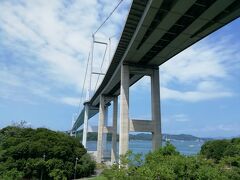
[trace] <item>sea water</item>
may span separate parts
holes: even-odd
[[[170,141],[170,143],[174,145],[179,152],[184,155],[195,155],[199,153],[202,145],[203,145],[204,142],[198,141],[188,141],[178,140]],[[143,140],[130,140],[129,143],[129,149],[133,151],[133,153],[142,153],[143,155],[148,153],[152,148],[152,143],[151,141]],[[97,142],[95,141],[88,141],[87,144],[87,150],[90,151],[96,151],[97,149]],[[107,142],[107,149],[104,153],[105,158],[106,157],[110,157],[111,151],[111,142]],[[163,142],[163,145],[165,145],[165,142]],[[118,142],[117,144],[117,149],[118,147]]]

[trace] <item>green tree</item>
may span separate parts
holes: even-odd
[[[16,169],[17,168],[13,168],[13,169],[6,171],[4,171],[0,177],[0,179],[9,180],[14,180],[12,179],[16,180],[20,180],[22,179],[24,174]]]
[[[201,149],[200,153],[205,156],[207,157],[205,158],[211,158],[217,160],[215,161],[219,161],[223,156],[225,152],[227,147],[231,144],[229,140],[215,140],[213,141],[209,141],[204,144],[201,148]]]
[[[230,140],[219,140],[209,141],[204,144],[201,148],[200,154],[207,158],[209,158],[219,161],[223,158],[227,156],[233,157],[236,156],[240,156],[240,138],[234,138]]]
[[[45,128],[34,129],[26,127],[20,126],[11,126],[4,128],[0,130],[0,178],[9,176],[18,178],[19,177],[30,179],[40,179],[41,175],[45,179],[62,179],[66,178],[68,179],[73,178],[73,173],[75,162],[76,156],[79,160],[79,168],[77,168],[77,177],[81,177],[88,176],[94,172],[95,166],[95,162],[87,155],[86,150],[75,138],[71,137],[64,133],[52,131]]]
[[[67,180],[67,176],[66,178],[64,171],[60,169],[54,169],[50,172],[49,176],[50,174],[50,178],[51,177],[55,180]]]

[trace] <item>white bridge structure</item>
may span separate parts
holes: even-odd
[[[88,120],[99,112],[98,129],[97,152],[97,162],[103,162],[103,152],[106,141],[106,133],[112,133],[112,139],[111,162],[116,162],[117,136],[118,98],[120,94],[120,116],[119,139],[119,155],[123,155],[128,151],[129,137],[129,132],[152,132],[152,146],[153,150],[161,146],[161,122],[159,66],[188,47],[227,24],[240,16],[240,0],[133,0],[127,19],[114,55],[101,83],[94,93],[90,89],[90,98],[84,103],[84,107],[78,116],[71,130],[75,131],[83,124],[83,135],[82,144],[86,147],[88,127]],[[129,88],[144,76],[151,76],[151,98],[152,120],[139,120],[129,116]],[[112,101],[113,107],[113,112],[112,116],[113,122],[111,127],[107,126],[108,109]]]

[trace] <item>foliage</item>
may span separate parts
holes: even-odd
[[[177,152],[174,146],[168,142],[165,147],[163,147],[153,152],[148,153],[144,158],[139,154],[133,154],[130,150],[126,155],[121,157],[121,164],[115,164],[110,168],[103,171],[101,178],[104,179],[119,179],[130,180],[134,179],[145,180],[159,179],[163,180],[190,179],[207,179],[211,180],[232,179],[240,179],[240,156],[236,155],[240,152],[229,153],[234,156],[223,156],[221,159],[218,154],[214,152],[214,157],[219,158],[219,162],[211,158],[210,159],[203,155],[193,156],[184,156]],[[218,144],[213,141],[207,144],[202,151],[207,152],[209,151],[208,147],[212,148],[211,143]],[[224,155],[227,152],[222,150],[216,151]],[[227,143],[224,141],[225,145]]]
[[[63,170],[59,169],[54,169],[50,172],[49,176],[53,178],[55,180],[67,180],[67,178]]]
[[[10,170],[8,170],[4,172],[3,173],[1,177],[1,179],[8,180],[13,180],[11,179],[19,180],[23,178],[23,173],[19,171],[15,168],[14,168]]]
[[[68,179],[73,178],[76,159],[78,157],[76,172],[77,177],[83,177],[91,175],[94,171],[95,167],[95,163],[86,152],[86,150],[78,140],[60,132],[56,132],[43,128],[34,129],[22,126],[10,126],[0,130],[0,179],[40,179],[41,175],[45,179]]]
[[[202,146],[200,154],[207,158],[209,158],[213,159],[218,162],[219,161],[224,157],[229,156],[231,157],[240,156],[240,138],[234,138],[230,140],[219,140],[209,141],[207,142]]]

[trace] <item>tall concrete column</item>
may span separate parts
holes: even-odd
[[[105,157],[105,153],[107,150],[107,133],[105,132],[103,132],[103,142],[102,140],[103,144],[102,142],[103,146],[103,150],[102,154],[104,154],[101,156]],[[104,113],[104,125],[102,126],[107,127],[108,121],[108,106],[105,106],[104,111],[105,115]]]
[[[117,119],[118,103],[118,99],[116,95],[113,99],[113,117],[112,130],[113,128],[112,135],[112,140],[111,155],[111,164],[114,164],[116,162],[117,154]]]
[[[159,73],[159,69],[154,69],[151,78],[151,99],[152,117],[153,130],[152,135],[152,149],[155,150],[161,146],[162,144],[161,125],[161,121],[160,102],[160,90]]]
[[[119,146],[119,155],[123,155],[128,151],[129,133],[129,67],[126,65],[121,65],[121,80],[120,99],[120,127]]]
[[[105,111],[105,105],[104,98],[101,94],[100,98],[99,113],[98,131],[97,150],[97,163],[101,163],[102,159],[103,151],[103,133],[104,127]]]
[[[84,119],[83,130],[82,143],[85,148],[88,146],[86,146],[87,140],[88,127],[88,123],[89,111],[89,105],[87,104],[83,105],[85,106]]]

